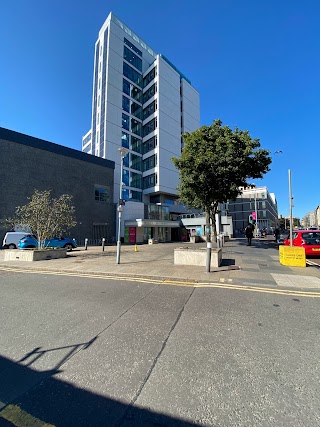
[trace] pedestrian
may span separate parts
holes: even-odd
[[[249,223],[245,229],[245,234],[247,238],[247,245],[250,246],[251,246],[251,244],[253,236],[253,227],[251,223]]]
[[[280,237],[280,231],[278,227],[276,227],[274,232],[275,242],[278,242]]]

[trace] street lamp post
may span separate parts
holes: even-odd
[[[122,190],[123,184],[122,180],[123,176],[123,160],[128,151],[126,148],[121,147],[121,148],[117,149],[121,156],[120,167],[120,185],[119,200],[117,209],[118,213],[118,228],[117,249],[117,255],[116,264],[120,264],[121,241],[121,218],[124,207],[124,203],[122,199]]]

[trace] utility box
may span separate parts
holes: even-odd
[[[286,246],[282,245],[284,246],[279,246],[279,259],[281,264],[286,266],[305,267],[306,267],[306,258],[305,249],[302,247],[296,247]]]

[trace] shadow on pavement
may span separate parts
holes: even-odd
[[[0,355],[0,405],[6,404],[0,410],[0,426],[5,427],[19,425],[32,426],[48,424],[54,426],[100,426],[157,426],[180,427],[197,426],[198,424],[171,417],[171,416],[136,407],[126,403],[99,395],[53,377],[53,376],[63,371],[55,369],[40,372],[4,357]],[[35,351],[28,353],[27,358],[38,353]],[[107,395],[108,390],[104,390]]]

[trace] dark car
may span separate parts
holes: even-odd
[[[67,238],[62,238],[64,237],[60,238],[47,239],[43,241],[43,247],[46,248],[65,248],[69,251],[77,247],[77,243],[75,239]],[[28,235],[19,240],[18,249],[38,248],[38,242],[35,236],[29,235]]]

